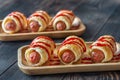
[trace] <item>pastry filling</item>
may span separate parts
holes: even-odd
[[[65,50],[62,55],[61,57],[63,62],[68,63],[70,63],[75,60],[75,56],[73,52],[69,50]]]
[[[8,21],[7,21],[5,25],[6,30],[13,31],[17,30],[16,29],[16,23],[12,20]]]
[[[65,30],[66,28],[66,24],[64,22],[60,21],[56,23],[56,29],[59,30]]]
[[[92,56],[92,60],[96,63],[98,63],[102,62],[102,61],[105,57],[103,52],[101,50],[95,49],[91,52]]]
[[[30,58],[30,62],[33,64],[37,64],[39,62],[40,58],[40,57],[39,53],[34,50],[30,53],[29,58]]]
[[[37,32],[38,31],[40,26],[38,22],[36,21],[31,21],[29,25],[32,32]]]

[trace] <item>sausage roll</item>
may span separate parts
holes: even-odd
[[[29,48],[25,51],[25,58],[28,63],[28,65],[33,66],[38,66],[42,65],[47,62],[47,61],[51,59],[52,54],[55,47],[55,43],[54,42],[51,38],[44,36],[40,36],[36,38],[31,42],[31,43]]]
[[[56,30],[69,30],[71,28],[73,20],[74,20],[75,16],[73,12],[68,10],[62,10],[58,12],[55,16],[55,18],[54,16],[50,23],[50,25],[52,25],[55,31]]]
[[[22,29],[27,29],[28,28],[28,24],[27,19],[23,13],[19,12],[15,11],[17,12],[13,12],[7,15],[3,20],[2,24],[2,28],[5,33],[14,33],[20,31],[24,30]]]
[[[113,57],[113,56],[116,51],[116,43],[114,37],[113,37],[110,35],[105,35],[103,36],[102,36],[92,44],[91,43],[90,49],[91,49],[90,53],[93,61],[97,63],[100,62],[106,62],[110,61]]]
[[[76,36],[70,36],[66,38],[62,43],[58,50],[58,57],[63,64],[72,64],[78,61],[78,59],[79,61],[81,57],[86,50],[86,45],[83,39]]]
[[[30,15],[30,17],[28,18],[30,30],[33,32],[40,32],[45,30],[49,23],[51,18],[46,11],[39,10],[41,11],[37,11]]]

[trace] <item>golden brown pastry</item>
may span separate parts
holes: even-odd
[[[49,23],[51,18],[46,11],[40,10],[41,11],[37,11],[30,15],[30,17],[28,18],[30,30],[33,32],[40,32],[45,30]]]
[[[81,55],[82,56],[85,51],[86,53],[86,45],[83,39],[76,36],[70,36],[66,38],[62,43],[59,49],[58,50],[58,57],[63,64],[72,64],[76,62],[81,59]]]
[[[105,36],[100,36],[102,37],[98,38],[98,40],[93,43],[90,48],[91,48],[91,52],[90,53],[93,61],[97,63],[98,62],[106,62],[110,61],[113,57],[113,56],[116,51],[116,43],[114,37],[113,37],[110,35],[103,35]]]
[[[50,23],[50,26],[51,24],[55,31],[56,30],[69,30],[71,28],[73,21],[75,17],[74,13],[72,11],[68,10],[62,10],[58,12],[53,18]]]
[[[25,58],[28,64],[28,65],[33,66],[38,66],[42,65],[48,61],[49,60],[50,60],[53,53],[54,48],[55,50],[55,45],[54,41],[50,38],[45,36],[40,36],[36,38],[35,38],[31,43],[29,48],[25,51]]]
[[[28,28],[28,23],[26,18],[24,14],[20,12],[14,11],[16,12],[13,12],[7,15],[3,20],[2,24],[2,28],[5,33],[15,33],[19,31],[21,31]]]

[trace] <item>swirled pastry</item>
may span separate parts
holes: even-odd
[[[40,32],[45,30],[49,23],[51,18],[48,14],[47,12],[40,10],[41,11],[37,11],[30,15],[30,17],[28,18],[30,30],[33,32]]]
[[[28,23],[26,18],[24,14],[20,12],[16,12],[18,11],[14,12],[13,12],[7,15],[3,20],[2,24],[2,28],[5,33],[14,33],[20,31],[24,30],[22,29],[27,29],[28,27]]]
[[[74,20],[75,16],[73,12],[68,10],[62,10],[58,12],[53,18],[50,23],[50,25],[52,25],[55,31],[56,30],[69,30],[71,28],[73,20]]]
[[[98,40],[97,40],[90,46],[91,50],[90,55],[91,53],[92,60],[95,62],[106,62],[110,61],[113,57],[113,56],[116,51],[116,45],[114,37],[113,37],[110,35],[103,35],[105,36],[100,36],[102,37],[98,38]]]
[[[70,36],[66,38],[62,43],[59,49],[58,50],[58,56],[60,60],[63,64],[72,64],[78,61],[78,59],[79,61],[81,57],[86,50],[86,45],[83,39],[76,36]]]
[[[50,59],[51,59],[52,54],[55,47],[55,43],[54,42],[51,38],[44,36],[40,36],[36,38],[35,38],[30,45],[30,46],[25,52],[25,58],[27,62],[30,66],[38,66],[42,65],[48,61]]]

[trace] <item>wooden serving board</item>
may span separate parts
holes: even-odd
[[[31,40],[37,37],[38,36],[42,35],[51,37],[52,38],[64,38],[68,36],[73,35],[79,36],[84,33],[84,32],[86,29],[85,25],[81,22],[79,28],[74,30],[70,30],[58,31],[51,31],[37,32],[20,32],[12,34],[8,34],[3,31],[1,26],[2,20],[0,22],[0,40],[3,41],[9,41],[24,40]]]
[[[120,70],[120,62],[115,62],[101,63],[85,64],[81,64],[83,63],[79,64],[65,65],[58,65],[44,66],[34,67],[28,66],[24,56],[25,51],[28,47],[28,45],[27,45],[20,47],[18,50],[18,66],[23,73],[30,75],[34,75],[49,74],[63,73],[78,72],[86,72],[101,71],[107,71],[112,70],[110,71],[115,70]],[[86,41],[88,48],[89,46],[91,43],[92,42],[87,42]],[[119,44],[118,42],[117,44]]]

